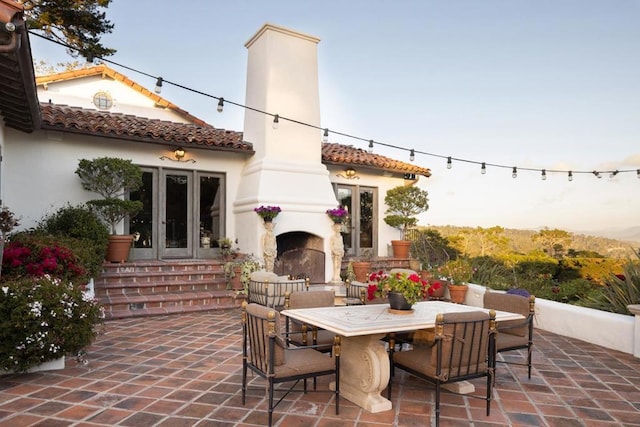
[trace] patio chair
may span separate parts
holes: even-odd
[[[481,311],[438,314],[436,320],[435,335],[433,345],[425,347],[416,347],[412,350],[398,352],[394,352],[391,346],[389,354],[391,367],[401,369],[415,376],[435,384],[435,425],[439,426],[441,390],[442,385],[482,377],[487,377],[486,396],[468,394],[464,396],[486,399],[486,415],[489,416],[493,390],[495,366],[495,311],[491,310],[488,314]],[[387,389],[387,398],[391,398],[393,375],[391,375]]]
[[[335,334],[331,332],[317,327],[313,325],[308,325],[299,321],[286,317],[286,331],[288,338],[288,343],[299,346],[307,346],[311,343],[318,351],[327,352],[332,350]],[[324,307],[333,307],[335,304],[335,292],[332,290],[320,290],[316,291],[301,291],[285,294],[285,309],[294,309]]]
[[[487,290],[484,295],[484,300],[483,304],[485,308],[521,314],[526,319],[500,322],[497,325],[498,334],[496,340],[496,346],[497,352],[505,352],[522,349],[527,349],[526,363],[499,360],[498,362],[519,365],[528,367],[528,378],[531,379],[532,361],[533,329],[533,320],[535,312],[535,296],[526,297],[521,295],[500,293]]]
[[[345,283],[346,292],[345,303],[347,305],[361,305],[365,304],[367,288],[365,283],[353,282],[347,279]]]
[[[242,404],[246,404],[247,378],[247,371],[251,371],[267,381],[268,405],[268,426],[272,425],[274,408],[295,388],[299,381],[303,380],[303,392],[307,393],[307,379],[320,376],[333,375],[335,379],[335,413],[339,415],[339,397],[340,337],[336,336],[334,341],[332,355],[316,351],[313,346],[301,347],[287,347],[285,339],[280,333],[280,315],[276,310],[257,304],[249,304],[245,301],[242,306],[243,352],[242,387]],[[284,394],[274,403],[274,397],[275,385],[286,382],[294,383],[287,389],[283,390]]]
[[[255,303],[268,307],[273,308],[279,311],[284,308],[285,298],[285,293],[308,290],[310,285],[309,278],[299,279],[292,279],[287,276],[279,276],[272,272],[258,271],[251,274],[248,290],[248,302]]]

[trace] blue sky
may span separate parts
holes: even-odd
[[[590,174],[576,174],[570,183],[566,173],[549,174],[543,182],[539,173],[520,170],[516,179],[511,178],[511,167],[583,171],[640,169],[640,0],[593,1],[589,0],[535,1],[494,0],[476,1],[333,1],[219,1],[191,0],[182,8],[174,1],[114,0],[106,13],[115,26],[113,34],[104,37],[105,44],[118,50],[111,60],[244,105],[246,77],[246,41],[267,21],[321,38],[318,48],[322,127],[418,151],[510,167],[502,168],[488,166],[486,175],[480,175],[480,165],[454,161],[452,169],[446,169],[446,159],[417,154],[415,162],[432,170],[434,176],[420,183],[429,193],[430,209],[421,218],[421,224],[521,228],[551,227],[574,231],[585,231],[640,226],[640,182],[635,172],[599,179]],[[222,114],[217,114],[215,101],[165,84],[162,95],[193,114],[220,128],[242,130],[244,109],[227,106]],[[62,48],[31,36],[34,58],[52,63],[70,60]],[[156,84],[153,79],[113,66],[150,89]],[[377,152],[408,161],[407,151],[376,147]],[[330,141],[366,148],[365,142],[332,135]]]

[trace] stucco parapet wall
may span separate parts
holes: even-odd
[[[309,41],[315,43],[319,43],[320,39],[314,36],[280,26],[269,23],[265,23],[245,44],[245,47],[248,48],[267,31],[271,30],[272,31],[281,33],[286,35],[308,40]]]

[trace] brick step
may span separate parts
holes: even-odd
[[[124,263],[103,263],[103,274],[108,276],[113,274],[122,275],[140,273],[166,273],[184,271],[199,271],[203,272],[208,271],[217,271],[222,272],[224,267],[224,262],[217,260],[194,260],[164,261],[151,260],[147,261],[140,261]]]
[[[128,283],[124,282],[110,283],[102,283],[96,287],[95,293],[99,298],[112,296],[134,294],[150,295],[166,293],[202,291],[222,291],[227,290],[227,279],[203,280],[199,279],[197,280],[193,279],[191,280],[172,280],[153,282],[140,282]]]
[[[166,282],[180,281],[203,280],[207,280],[211,281],[218,280],[224,280],[224,272],[221,270],[216,270],[194,271],[178,271],[160,272],[106,273],[101,274],[98,280],[101,284],[126,283],[143,283]]]
[[[154,295],[133,294],[99,298],[105,309],[105,315],[106,319],[147,316],[211,310],[235,308],[240,306],[245,297],[234,290],[218,291],[179,292]]]

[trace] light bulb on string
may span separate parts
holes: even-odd
[[[603,178],[601,177],[603,176],[599,173],[601,172],[595,171],[591,172],[599,179]]]
[[[154,88],[155,93],[160,94],[162,89],[163,82],[163,78],[162,77],[158,77],[156,83],[155,90]]]
[[[410,161],[414,161],[415,159],[415,153],[414,149],[411,149],[410,152]]]
[[[374,143],[374,141],[373,140],[369,140],[368,151],[369,153],[373,153]]]
[[[325,127],[322,140],[324,143],[328,142],[329,130],[330,129],[326,128]]]
[[[517,178],[517,168],[515,167],[513,167],[512,172],[512,178],[515,178],[513,179]]]
[[[617,170],[613,171],[610,174],[610,178],[613,178],[620,172]]]
[[[218,102],[217,107],[217,111],[218,113],[222,113],[223,112],[224,104],[224,99],[225,98],[221,97]]]
[[[637,178],[640,179],[640,169],[638,169],[637,172]]]
[[[451,169],[452,167],[452,158],[449,156],[447,159],[447,169]]]
[[[272,125],[273,129],[278,129],[279,125],[279,115],[277,114],[274,115],[273,123]]]
[[[484,162],[482,162],[481,167],[481,174],[486,174],[486,163]]]
[[[542,180],[546,180],[547,179],[546,170],[544,169],[542,169],[541,174],[541,178]]]
[[[572,182],[571,181],[573,180],[573,176],[572,171],[568,171],[568,181]]]

